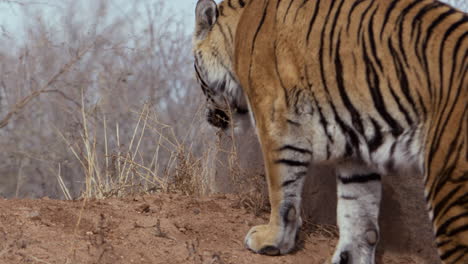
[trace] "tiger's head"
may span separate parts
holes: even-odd
[[[193,36],[193,48],[195,72],[198,81],[207,100],[207,121],[214,126],[224,129],[228,128],[231,123],[231,117],[236,118],[236,115],[248,113],[246,102],[241,87],[233,70],[234,40],[235,29],[237,25],[236,10],[225,7],[224,2],[220,3],[219,8],[213,0],[199,0],[196,7],[196,13],[195,30]]]

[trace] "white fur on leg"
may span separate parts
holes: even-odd
[[[371,264],[375,263],[375,251],[377,243],[379,239],[379,231],[378,222],[379,208],[381,197],[381,184],[380,177],[371,170],[358,164],[354,165],[347,164],[338,170],[338,197],[337,218],[340,234],[339,242],[335,251],[332,261],[335,264],[349,263],[356,264]]]

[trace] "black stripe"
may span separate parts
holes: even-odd
[[[425,31],[426,32],[427,32],[424,43],[426,44],[424,48],[423,47],[423,51],[425,51],[427,46],[427,41],[431,36],[433,32],[434,34],[434,28],[438,25],[447,17],[457,12],[453,9],[451,9],[439,15],[431,24]],[[446,6],[439,2],[434,2],[439,5],[435,6],[437,7],[441,6],[446,7]]]
[[[440,257],[443,260],[445,260],[451,256],[459,251],[464,250],[466,252],[468,249],[466,246],[458,245],[456,247],[444,252]]]
[[[441,242],[436,242],[436,247],[439,248],[440,248],[446,245],[451,243],[451,240],[445,240]]]
[[[436,203],[434,208],[433,211],[433,219],[437,219],[439,217],[440,213],[442,210],[457,193],[460,190],[461,186],[457,186],[457,187],[450,191],[443,199]],[[434,199],[432,202],[435,203]]]
[[[288,198],[297,198],[298,195],[295,193],[288,193],[283,197]]]
[[[367,14],[370,10],[373,5],[374,2],[372,1],[371,0],[369,5],[360,17],[361,17],[359,24],[357,35],[356,37],[358,40],[359,41],[361,40],[362,30],[364,28],[363,24]]]
[[[459,50],[463,41],[467,36],[468,38],[468,32],[467,32],[461,36],[457,42],[454,49],[453,58],[454,59],[456,58]],[[468,51],[465,51],[465,52],[464,56],[462,60],[462,64],[460,68],[460,74],[465,74],[467,70],[466,68],[468,67],[468,66],[463,67],[463,64],[467,62],[468,62],[467,57],[468,59]]]
[[[444,36],[442,39],[442,44],[440,49],[439,50],[439,73],[441,77],[440,80],[440,89],[442,93],[443,81],[443,68],[444,70],[443,61],[443,57],[444,51],[446,51],[444,47],[445,47],[446,42],[450,35],[460,26],[468,22],[468,16],[462,18],[457,22],[452,24],[445,32]],[[450,88],[453,80],[452,78],[455,71],[456,63],[457,65],[457,61],[456,58],[453,62],[453,69],[452,67],[450,82],[449,86]],[[447,98],[446,103],[447,103],[449,97],[451,96],[449,95],[445,97]],[[454,52],[452,55],[455,55],[455,50]],[[468,33],[468,32],[465,32],[465,34]],[[449,92],[450,94],[450,89]]]
[[[314,12],[309,23],[309,25],[306,39],[306,43],[308,46],[310,35],[312,30],[313,24],[314,24],[317,17],[318,12],[320,7],[320,0],[318,0],[316,1],[316,5],[314,11]]]
[[[359,197],[351,196],[342,195],[338,198],[345,200],[357,200],[358,198]]]
[[[295,17],[294,18],[294,22],[296,22],[299,11],[300,10],[302,9],[304,5],[309,1],[307,0],[303,0],[303,1],[300,6],[296,9]]]
[[[270,2],[266,1],[263,8],[263,14],[260,21],[259,25],[258,25],[253,39],[250,53],[251,57],[253,57],[253,53],[255,49],[256,42],[259,32],[264,24],[267,12],[268,3]],[[252,66],[253,60],[251,59],[250,58],[249,73],[248,77],[249,85],[251,85],[252,77]]]
[[[461,45],[461,44],[466,37],[468,37],[468,31],[463,34],[463,35],[459,37],[453,49],[452,54],[452,64],[453,62],[452,70],[450,76],[449,83],[449,87],[452,87],[454,81],[455,71],[457,67],[457,57],[460,58],[459,52]],[[448,39],[448,32],[452,33],[452,30],[455,30],[459,25],[460,24],[468,23],[468,16],[464,16],[460,21],[452,25],[452,26],[447,32],[444,36],[444,42],[447,37]]]
[[[197,58],[195,58],[195,61],[194,66],[197,79],[204,94],[206,96],[208,100],[214,103],[215,102],[213,98],[211,97],[214,95],[213,92],[208,86],[204,80],[202,76],[198,67],[199,67],[197,63]]]
[[[296,214],[298,213],[294,206],[291,202],[287,201],[282,204],[280,208],[280,215],[282,216],[284,224],[286,225],[290,222],[288,218],[289,216],[290,210],[296,210]],[[297,218],[297,215],[296,216]]]
[[[363,40],[362,51],[364,56],[364,60],[366,68],[366,74],[368,86],[373,100],[374,106],[377,111],[382,117],[392,130],[391,133],[396,137],[400,135],[403,131],[403,129],[399,123],[392,117],[388,111],[381,93],[379,76],[377,74],[370,60],[366,51],[366,46]]]
[[[433,9],[437,8],[442,6],[442,4],[434,1],[435,2],[430,2],[429,4],[425,6],[421,9],[419,11],[413,18],[411,28],[411,36],[414,37],[414,31],[416,28],[417,27],[416,25],[417,23],[419,28],[423,16]],[[418,41],[415,42],[418,43]]]
[[[324,45],[325,39],[327,26],[333,7],[336,2],[337,1],[331,1],[331,4],[327,14],[325,18],[325,23],[322,27],[321,35],[320,40],[319,55],[318,53],[319,59],[319,68],[321,76],[322,82],[322,83],[327,94],[330,94],[327,84],[326,79],[326,74],[324,64],[324,50],[325,52]]]
[[[444,120],[439,119],[439,121],[436,126],[436,131],[439,133],[435,133],[436,136],[434,137],[430,150],[428,160],[429,164],[431,164],[433,158],[442,141],[441,139],[444,134],[444,130],[449,129],[448,123],[451,119],[452,114],[456,106],[458,106],[458,102],[461,98],[461,96],[460,95],[463,89],[466,89],[463,82],[461,82],[459,86],[455,95],[455,101],[453,102],[452,103],[448,113],[445,116]],[[440,122],[444,122],[441,125]]]
[[[278,9],[280,5],[282,0],[277,0],[276,9]]]
[[[449,180],[456,167],[455,165],[451,165],[446,168],[442,169],[437,173],[434,175],[437,175],[432,183],[430,190],[427,194],[427,198],[429,198],[433,200],[438,196],[440,191],[445,187],[445,183]],[[432,173],[428,175],[432,176]]]
[[[374,19],[377,9],[376,9],[371,16],[370,21],[370,25],[368,29],[369,39],[371,49],[373,57],[375,61],[379,67],[380,71],[383,71],[383,67],[378,55],[378,49],[381,49],[380,46],[378,48],[375,41],[373,25],[374,25]]]
[[[329,49],[329,55],[331,58],[333,53],[333,49],[335,46],[334,38],[335,32],[336,27],[338,19],[341,14],[341,10],[343,5],[345,1],[340,1],[340,3],[335,13],[333,22],[331,26],[330,38],[331,38]],[[341,32],[340,30],[340,32],[339,35]]]
[[[288,180],[282,183],[282,188],[284,188],[292,184],[293,184],[299,180],[303,178],[307,175],[307,172],[299,172],[295,174],[295,178],[291,180]]]
[[[230,39],[233,44],[234,40],[234,36],[233,33],[231,29],[231,27],[227,26],[228,31],[230,38]]]
[[[371,181],[379,181],[381,180],[381,176],[379,174],[375,173],[370,173],[372,174],[363,174],[365,175],[359,174],[355,174],[348,177],[339,176],[339,180],[344,184],[358,183],[362,184],[363,183],[367,183]]]
[[[282,183],[281,187],[283,188],[287,187],[292,184],[296,182],[298,179],[293,179],[295,180],[289,180]]]
[[[353,155],[355,147],[354,149],[349,142],[346,142],[345,146],[345,150],[344,157],[351,157]]]
[[[340,57],[339,53],[341,41],[339,37],[337,45],[337,49],[335,57],[335,63],[336,77],[338,89],[343,102],[346,108],[349,112],[352,120],[352,124],[357,131],[362,135],[364,132],[362,121],[359,111],[355,108],[350,99],[346,90],[343,77],[344,75],[343,70],[343,66]]]
[[[466,208],[468,204],[468,193],[466,193],[464,194],[456,199],[456,200],[452,202],[445,207],[440,214],[441,215],[443,216],[447,214],[450,209],[455,207],[456,206],[463,208]]]
[[[452,229],[448,232],[447,233],[448,236],[454,236],[458,234],[459,233],[463,232],[468,231],[468,224],[464,224],[466,225],[463,225],[459,227]]]
[[[423,42],[421,52],[423,59],[423,64],[426,69],[428,69],[425,71],[429,73],[428,67],[428,56],[432,58],[433,54],[427,54],[427,47],[430,39],[434,32],[434,29],[445,19],[456,12],[456,11],[452,9],[445,12],[438,16],[436,20],[433,21],[426,31],[427,32],[428,32]],[[439,98],[443,98],[442,94],[444,90],[442,86],[440,87],[439,88]],[[431,83],[430,79],[430,75],[428,73],[427,79],[429,84],[430,83]],[[441,78],[441,83],[443,80],[443,74],[439,77]],[[430,95],[432,95],[432,91],[430,89],[429,91]],[[442,45],[446,44],[442,41]],[[428,89],[432,86],[428,85]]]
[[[228,5],[230,8],[235,10],[236,9],[232,4],[231,0],[228,0]]]
[[[255,46],[256,40],[258,36],[259,32],[261,29],[265,21],[266,16],[267,12],[267,8],[268,2],[267,0],[263,9],[263,14],[260,21],[259,25],[257,27],[256,31],[254,35],[253,41],[252,43],[251,54],[252,56],[254,49],[255,51]]]
[[[242,9],[245,5],[245,4],[244,0],[239,0],[239,4]]]
[[[284,151],[288,150],[298,152],[302,154],[308,154],[312,155],[312,152],[310,150],[303,148],[298,147],[291,145],[285,145],[279,149],[277,150],[280,151]]]
[[[286,122],[297,127],[299,127],[302,125],[298,122],[294,121],[290,119],[285,120],[288,121]]]
[[[219,15],[224,17],[225,16],[224,11],[224,5],[219,5],[218,9],[219,11]]]
[[[330,142],[331,141],[333,144],[334,140],[328,130],[328,123],[322,111],[322,108],[317,100],[314,92],[312,92],[312,96],[317,110],[319,112],[320,120],[319,120],[322,127]],[[307,80],[309,80],[307,73],[307,69],[306,67],[306,72]]]
[[[409,126],[412,126],[413,122],[412,118],[411,118],[409,113],[405,107],[402,104],[399,97],[394,90],[390,82],[388,82],[389,88],[391,93],[394,100],[397,104],[398,108],[403,114]]]
[[[298,161],[294,160],[286,159],[280,159],[275,161],[275,164],[281,164],[293,167],[307,167],[309,166],[309,162]]]
[[[291,98],[295,100],[294,101],[293,103],[291,99],[291,101],[294,108],[294,110],[295,114],[299,116],[300,115],[304,113],[300,110],[301,103],[300,105],[299,101],[302,97],[303,98],[302,94],[304,91],[303,89],[299,89],[296,85],[291,89],[291,94],[292,94]],[[313,109],[311,109],[307,114],[312,115],[313,113]],[[287,103],[288,105],[290,104],[288,103]],[[289,98],[288,99],[289,101]]]
[[[422,96],[419,91],[416,90],[417,96],[418,96],[419,106],[423,114],[424,121],[426,119],[428,112],[428,111]]]
[[[285,14],[283,18],[283,23],[285,23],[286,18],[288,14],[294,0],[290,0],[290,2],[286,10]]]
[[[380,38],[382,41],[384,30],[385,32],[385,26],[386,26],[392,12],[396,5],[400,0],[393,0],[390,4],[388,8],[387,9],[384,19],[381,29]]]
[[[371,118],[370,118],[372,125],[373,123],[374,131],[374,135],[372,139],[368,142],[368,145],[370,152],[374,152],[382,145],[383,141],[383,137],[381,131],[381,127],[375,119]]]
[[[461,259],[466,257],[468,254],[468,247],[467,250],[466,248],[464,252],[463,252],[456,258],[451,261],[452,264],[460,263],[462,263],[458,261],[461,260]]]
[[[345,148],[346,150],[345,156],[348,157],[352,155],[354,150],[355,149],[359,149],[359,139],[354,129],[347,125],[340,117],[337,112],[335,107],[332,102],[328,101],[329,105],[330,104],[333,111],[335,120],[340,128],[343,132],[344,133],[347,140]],[[358,155],[361,153],[357,153]]]
[[[396,20],[395,27],[399,25],[398,38],[398,45],[403,57],[403,61],[404,61],[406,66],[409,66],[408,57],[407,59],[406,53],[404,49],[403,38],[403,31],[405,24],[405,18],[408,14],[416,5],[420,3],[425,3],[422,1],[414,1],[405,8],[403,10]]]
[[[442,113],[441,116],[445,115],[445,111],[449,102],[452,97],[452,93],[455,89],[451,89],[453,84],[453,79],[456,68],[457,60],[456,58],[453,58],[453,66],[451,71],[448,89],[444,89],[443,80],[444,74],[443,76],[443,71],[447,66],[442,65],[443,61],[443,54],[446,50],[444,49],[446,41],[450,35],[458,27],[463,24],[468,22],[468,17],[464,17],[456,23],[452,24],[452,26],[448,29],[444,35],[441,48],[439,50],[439,67],[440,81],[439,94],[439,98],[445,98],[442,108],[441,106],[442,100],[439,100],[438,105],[438,109],[442,109]],[[453,50],[453,56],[455,56],[458,50]],[[444,91],[449,92],[444,97],[443,94]],[[465,35],[468,34],[466,31]]]
[[[230,41],[228,41],[228,38],[226,34],[223,29],[223,27],[219,22],[219,20],[218,20],[214,23],[218,26],[223,37],[224,42],[226,47],[230,47],[233,42],[232,40]]]
[[[348,16],[347,27],[347,29],[346,29],[349,34],[349,28],[352,23],[351,22],[351,17],[353,13],[359,4],[360,4],[366,0],[358,0],[356,1],[355,1],[350,9]]]
[[[451,165],[455,167],[456,163],[459,159],[461,154],[462,143],[461,145],[463,138],[462,129],[462,125],[460,124],[456,133],[454,136],[452,141],[448,145],[448,149],[447,147],[445,158],[442,163],[443,169],[445,169]],[[445,145],[447,146],[447,140],[443,140],[445,141]],[[450,159],[453,159],[452,163],[449,163]],[[456,149],[458,145],[458,150],[456,150]],[[458,153],[455,156],[454,153]]]

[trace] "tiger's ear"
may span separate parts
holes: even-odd
[[[200,38],[204,38],[208,32],[215,23],[218,16],[218,12],[217,5],[213,0],[199,0],[196,7],[196,20],[195,37]]]

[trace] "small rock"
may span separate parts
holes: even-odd
[[[199,208],[195,208],[194,210],[193,208],[193,213],[197,215],[201,213],[201,210]]]

